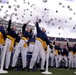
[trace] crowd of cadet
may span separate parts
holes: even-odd
[[[9,21],[8,22],[8,26],[6,30],[5,31],[4,25],[1,25],[0,28],[0,59],[1,63],[0,64],[2,64],[4,52],[5,52],[4,62],[4,66],[0,65],[1,67],[2,69],[2,67],[7,70],[10,70],[10,61],[11,63],[11,69],[15,69],[19,66],[17,65],[19,60],[19,58],[18,60],[20,54],[21,54],[20,59],[21,59],[21,63],[22,67],[19,67],[23,69],[21,70],[24,70],[29,69],[27,70],[32,71],[33,71],[35,67],[36,68],[40,67],[40,71],[44,71],[45,69],[47,52],[47,48],[49,51],[49,67],[52,68],[60,68],[62,67],[68,69],[66,68],[71,69],[75,69],[76,67],[76,44],[74,44],[70,45],[68,40],[67,43],[65,45],[61,44],[58,44],[55,40],[51,41],[48,36],[47,37],[46,31],[43,27],[41,28],[40,29],[39,22],[40,24],[40,20],[37,15],[35,25],[37,34],[35,35],[34,35],[32,30],[31,27],[28,27],[27,26],[28,24],[31,20],[30,19],[27,23],[23,24],[22,28],[22,32],[20,32],[16,33],[16,25],[11,25],[12,23],[12,16],[11,16]],[[49,47],[49,48],[47,47],[48,45]],[[26,26],[27,28],[26,30]],[[12,60],[11,58],[12,56]]]

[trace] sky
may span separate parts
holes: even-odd
[[[7,15],[8,15],[7,19],[6,17],[5,20],[9,20],[9,16],[12,14],[13,14],[13,18],[12,21],[15,22],[15,21],[19,23],[25,23],[29,20],[30,20],[32,21],[28,24],[34,25],[32,26],[36,26],[34,24],[36,20],[36,16],[39,16],[40,20],[41,18],[41,23],[39,25],[40,27],[44,27],[46,29],[47,33],[48,36],[55,37],[71,38],[76,38],[76,28],[75,30],[76,26],[76,0],[47,0],[47,2],[44,2],[44,0],[8,0],[9,3],[8,4],[6,3],[0,3],[0,17],[2,18]]]

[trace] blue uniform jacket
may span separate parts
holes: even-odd
[[[23,37],[31,39],[29,38],[32,38],[32,33],[28,32],[25,30],[26,26],[26,24],[24,24],[22,28],[22,31]]]
[[[7,35],[9,35],[14,38],[16,37],[16,32],[12,29],[11,28],[11,20],[9,20],[8,25],[7,32],[8,30]]]
[[[0,27],[0,31],[3,35],[4,41],[6,37],[5,34],[6,36],[4,28],[1,26]]]
[[[49,44],[50,46],[50,40],[49,42],[48,37],[45,32],[42,31],[39,26],[37,22],[36,24],[37,33],[37,37],[46,42],[48,46]]]

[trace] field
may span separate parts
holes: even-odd
[[[48,70],[53,73],[51,74],[54,75],[76,75],[74,73],[76,70],[72,70],[62,69],[57,69],[53,68]],[[41,73],[39,70],[36,71],[31,72],[27,71],[8,71],[8,73],[6,74],[0,74],[1,75],[44,75],[42,74]]]

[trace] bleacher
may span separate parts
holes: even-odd
[[[49,36],[50,40],[52,40],[56,39],[56,41],[61,41],[66,42],[67,40],[68,39],[70,42],[76,42],[76,39],[72,38],[67,38],[66,39],[64,38],[54,37],[50,37]]]

